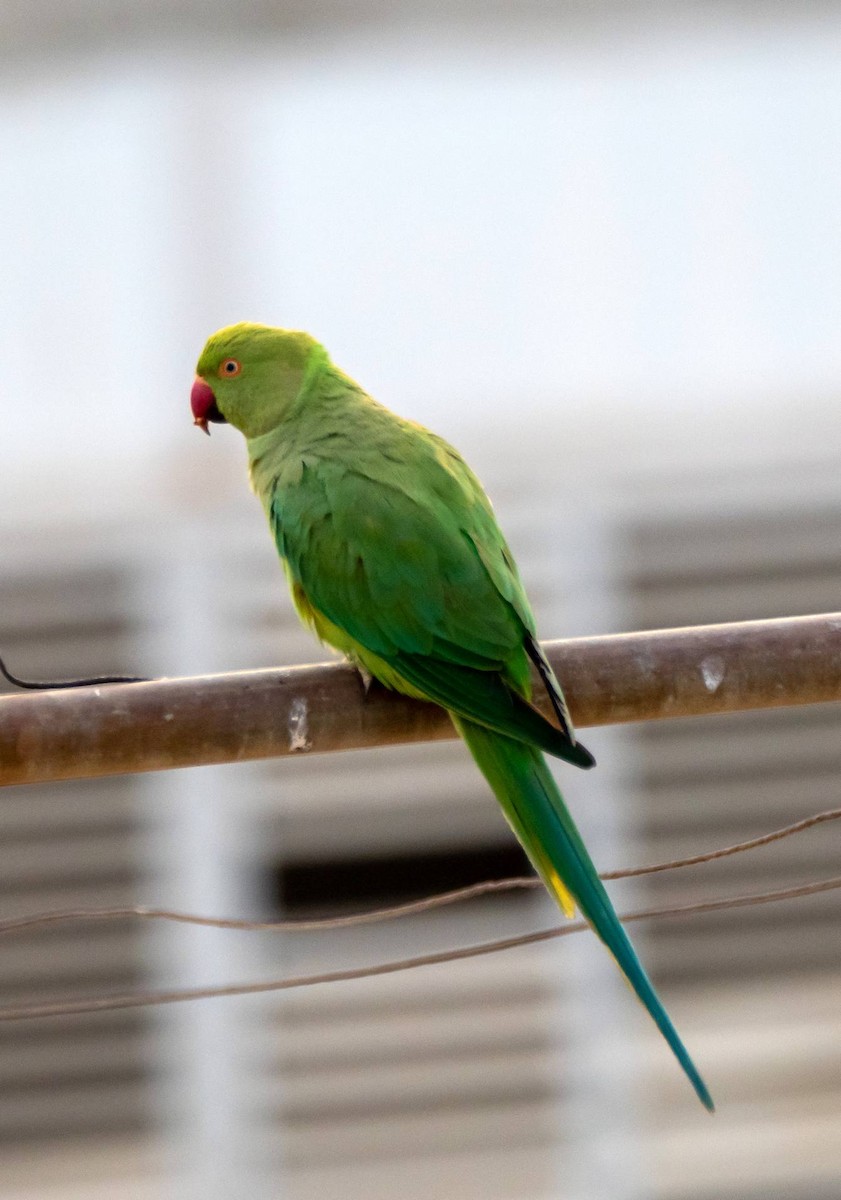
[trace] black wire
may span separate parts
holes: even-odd
[[[0,674],[10,683],[18,688],[34,690],[50,690],[63,689],[87,686],[95,686],[118,683],[135,683],[150,681],[145,677],[119,676],[102,676],[72,680],[50,681],[31,681],[22,679],[12,674],[8,669],[2,657],[0,657]]]

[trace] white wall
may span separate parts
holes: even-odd
[[[774,18],[758,7],[703,13],[637,8],[632,22],[608,8],[584,25],[540,24],[332,33],[261,45],[231,36],[223,43],[105,53],[19,65],[0,90],[0,350],[5,367],[0,497],[12,525],[39,508],[73,510],[228,501],[219,468],[238,472],[242,455],[228,431],[206,446],[193,437],[185,405],[193,364],[208,331],[242,317],[308,327],[328,342],[336,358],[388,403],[458,437],[475,458],[506,426],[531,431],[558,417],[550,453],[588,468],[594,454],[617,459],[629,434],[712,461],[732,438],[813,449],[837,440],[834,398],[841,382],[841,7],[777,11]]]

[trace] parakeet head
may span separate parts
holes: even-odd
[[[279,425],[302,390],[308,371],[327,356],[323,348],[309,334],[248,323],[241,323],[221,329],[208,339],[197,365],[197,377],[192,387],[191,404],[195,424],[209,434],[208,423],[231,423],[249,438],[260,436]]]

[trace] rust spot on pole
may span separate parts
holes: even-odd
[[[375,684],[367,693],[357,671],[344,662],[0,697],[0,786],[269,758],[303,751],[324,752],[455,736],[443,710],[390,693]],[[563,684],[574,720],[581,727],[841,700],[841,614],[824,615],[550,642],[544,647]]]

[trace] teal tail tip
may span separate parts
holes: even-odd
[[[705,1083],[689,1057],[684,1051],[683,1055],[678,1052],[677,1056],[698,1098],[709,1113],[713,1114],[716,1110],[714,1101]]]
[[[715,1104],[705,1083],[687,1050],[655,994],[651,994],[655,1004],[651,1006],[645,1004],[655,1021],[701,1103],[709,1113],[715,1113]]]
[[[695,1085],[695,1091],[707,1111],[711,1114],[716,1113],[716,1106],[705,1084],[699,1080]]]

